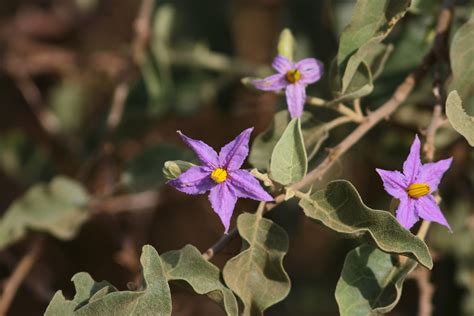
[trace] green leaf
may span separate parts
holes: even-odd
[[[252,144],[249,158],[249,162],[255,167],[260,170],[268,170],[272,153],[275,146],[285,130],[290,120],[288,111],[284,110],[275,114],[273,121],[270,127],[256,137]],[[306,151],[308,154],[308,160],[315,156],[323,142],[328,138],[328,131],[323,122],[316,120],[312,114],[308,112],[303,112],[301,119],[301,127]]]
[[[129,163],[122,177],[122,182],[132,191],[136,192],[160,188],[167,180],[164,175],[160,170],[167,161],[177,159],[188,160],[192,160],[192,153],[188,150],[179,146],[168,144],[159,144],[146,149]]]
[[[169,281],[184,281],[190,285],[197,294],[206,294],[226,311],[227,315],[238,315],[238,308],[237,301],[232,291],[225,286],[221,281],[220,276],[220,270],[211,263],[204,259],[198,249],[191,245],[187,245],[182,249],[168,252],[162,255],[163,264],[166,276]]]
[[[393,0],[382,0],[378,1],[366,0],[358,0],[352,15],[351,21],[341,34],[337,59],[337,64],[341,73],[349,59],[355,52],[365,44],[375,38],[377,38],[376,41],[381,42],[390,32],[395,24],[404,16],[410,5],[410,0],[397,1]]]
[[[362,201],[356,189],[350,182],[343,180],[337,180],[329,183],[327,187],[312,194],[306,198],[302,198],[299,204],[303,209],[307,216],[322,223],[329,228],[337,232],[345,234],[353,237],[365,236],[370,238],[378,248],[385,252],[404,255],[414,259],[427,268],[431,269],[433,264],[428,248],[423,241],[401,226],[393,215],[388,212],[369,208]]]
[[[140,261],[143,267],[144,289],[137,291],[118,291],[107,283],[103,282],[99,283],[95,283],[88,274],[77,274],[73,279],[76,289],[76,295],[72,301],[65,300],[61,291],[57,291],[46,312],[46,316],[65,316],[74,315],[93,316],[97,315],[112,316],[171,315],[171,298],[170,289],[166,279],[165,274],[160,257],[154,248],[149,245],[145,245],[142,250]]]
[[[446,103],[446,113],[449,120],[454,129],[459,133],[464,136],[470,145],[474,147],[474,117],[469,116],[464,110],[462,105],[462,101],[457,91],[452,91],[448,96]]]
[[[105,281],[96,283],[89,274],[84,272],[81,272],[74,275],[72,278],[76,292],[73,300],[68,301],[63,295],[62,291],[57,291],[53,297],[45,312],[45,316],[49,316],[64,315],[64,316],[73,315],[74,310],[79,307],[88,303],[88,302],[92,297],[96,297],[97,294],[101,295],[116,291],[117,289]]]
[[[275,146],[272,153],[270,165],[271,178],[283,185],[287,185],[295,182],[303,178],[307,170],[307,158],[301,127],[301,122],[299,118],[291,120],[280,139]]]
[[[465,102],[472,97],[474,97],[474,84],[473,80],[474,76],[474,14],[472,14],[471,18],[463,25],[458,29],[453,38],[450,49],[450,54],[452,73],[453,74],[452,81],[449,87],[448,91],[457,90],[460,96]]]
[[[1,249],[20,239],[26,234],[29,229],[42,232],[46,232],[51,234],[58,239],[67,240],[72,239],[78,232],[82,224],[88,219],[89,215],[86,207],[90,197],[81,184],[73,180],[59,175],[48,184],[39,184],[35,185],[26,192],[24,196],[15,201],[7,210],[0,221],[0,249]]]
[[[290,60],[294,60],[294,55],[295,41],[294,37],[290,29],[285,28],[280,34],[279,38],[278,47],[278,54],[287,58]]]
[[[396,305],[400,298],[403,283],[407,275],[416,267],[417,263],[412,260],[407,260],[405,264],[400,267],[397,260],[394,256],[381,251],[369,244],[364,244],[349,252],[346,257],[340,279],[338,281],[335,294],[341,316],[357,316],[378,315],[389,312]]]
[[[242,301],[244,306],[243,315],[262,315],[264,310],[282,300],[286,297],[290,289],[290,280],[283,267],[282,260],[288,249],[288,237],[285,231],[270,220],[254,214],[243,213],[239,216],[237,222],[238,231],[243,240],[242,252],[228,261],[224,267],[223,272],[223,276],[226,284],[239,296]]]

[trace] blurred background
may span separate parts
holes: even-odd
[[[120,289],[131,288],[140,275],[139,255],[142,245],[149,243],[161,253],[192,243],[203,252],[220,238],[224,230],[205,196],[188,196],[166,186],[161,170],[165,161],[195,159],[176,136],[177,129],[218,149],[247,127],[255,126],[254,137],[270,126],[274,113],[286,108],[284,97],[252,91],[241,84],[241,77],[268,75],[281,29],[289,27],[297,39],[296,56],[320,58],[327,70],[337,51],[339,34],[350,19],[355,1],[265,0],[192,1],[74,0],[2,0],[0,9],[0,212],[4,211],[32,185],[64,175],[77,180],[98,200],[87,220],[72,240],[62,240],[32,232],[0,252],[0,280],[6,280],[34,240],[44,238],[40,257],[15,296],[7,315],[42,315],[55,290],[62,289],[69,298],[75,293],[70,278],[78,271],[88,271],[95,280],[107,280]],[[455,161],[440,186],[442,206],[455,234],[435,225],[427,238],[436,264],[430,276],[434,291],[434,315],[474,315],[474,155],[466,141],[448,128],[438,134],[436,160],[453,156]],[[290,236],[290,250],[284,261],[292,282],[291,292],[287,298],[267,311],[267,315],[338,315],[334,292],[346,253],[357,245],[357,241],[343,239],[325,228],[307,220],[294,203],[285,203],[268,216],[286,229]],[[435,100],[431,92],[432,79],[428,77],[391,120],[381,123],[350,151],[317,187],[332,179],[343,178],[354,182],[367,206],[388,210],[390,200],[373,168],[400,169],[415,134],[428,125]],[[418,0],[385,42],[394,43],[394,50],[371,95],[361,102],[365,109],[374,109],[388,99],[406,75],[419,64],[424,54],[430,49],[440,2]],[[172,286],[174,315],[223,315],[222,311],[209,299]],[[390,315],[417,315],[418,287],[414,276],[405,283],[401,301]],[[237,239],[212,259],[220,267],[241,248]],[[470,17],[469,2],[458,1],[453,31]],[[332,98],[326,74],[308,93],[326,99]],[[344,138],[354,127],[350,124],[333,131],[323,147],[330,147]],[[252,201],[240,199],[236,211],[254,212],[256,204]],[[331,119],[334,113],[308,108],[323,121]],[[323,149],[312,165],[328,153]]]

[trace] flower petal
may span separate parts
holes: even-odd
[[[232,141],[226,145],[220,150],[219,157],[219,167],[226,169],[230,171],[239,169],[241,167],[249,153],[249,143],[250,135],[253,131],[253,127],[245,130]]]
[[[449,168],[453,158],[449,158],[432,163],[428,163],[421,166],[418,175],[415,180],[416,183],[422,183],[430,185],[430,193],[431,193],[437,190],[438,186],[443,175]]]
[[[192,139],[183,134],[180,130],[178,133],[186,144],[195,152],[201,162],[206,165],[212,167],[217,167],[218,163],[218,158],[217,154],[213,148],[201,141]]]
[[[225,233],[229,231],[230,222],[235,206],[237,199],[236,193],[234,192],[232,188],[227,182],[224,182],[211,189],[209,196],[209,198],[212,207],[217,214],[220,218],[225,228]]]
[[[420,153],[420,141],[418,137],[418,135],[416,135],[413,143],[411,147],[410,152],[406,160],[403,165],[403,173],[408,181],[408,184],[412,184],[416,177],[418,173],[421,166]]]
[[[200,194],[204,193],[214,187],[216,184],[210,177],[211,171],[208,167],[202,166],[193,166],[185,172],[175,179],[168,182],[168,184],[174,187],[180,191],[189,194]]]
[[[452,232],[451,228],[435,200],[435,198],[431,195],[426,195],[419,198],[415,201],[415,207],[419,216],[425,220],[436,222],[448,228]]]
[[[286,91],[286,98],[291,118],[301,117],[306,97],[305,85],[299,83],[295,83],[287,86]]]
[[[263,79],[251,81],[255,88],[263,91],[278,91],[284,89],[288,84],[288,83],[285,78],[285,75],[281,74],[276,74],[267,77]]]
[[[247,198],[259,201],[272,201],[273,197],[264,190],[258,180],[249,172],[245,170],[237,170],[230,173],[230,182],[234,189],[238,198]]]
[[[307,85],[315,82],[319,80],[323,74],[324,66],[319,60],[312,58],[308,58],[300,61],[294,66],[300,71],[301,75],[301,82]]]
[[[276,56],[272,63],[272,66],[277,72],[281,74],[285,74],[290,70],[293,68],[293,64],[290,60],[283,56],[279,55],[277,56]]]
[[[396,198],[401,199],[407,196],[406,189],[408,185],[407,184],[405,176],[401,172],[397,171],[391,171],[380,169],[376,169],[376,171],[380,176],[382,180],[385,191],[391,195]]]
[[[415,200],[410,198],[407,196],[401,199],[400,198],[400,203],[396,212],[396,217],[398,221],[401,225],[407,229],[410,229],[419,219],[414,206],[415,202]]]

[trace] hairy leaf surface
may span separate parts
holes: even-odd
[[[335,294],[341,316],[356,316],[379,315],[388,312],[393,309],[400,299],[403,283],[406,277],[417,265],[416,261],[408,260],[401,266],[395,256],[383,252],[369,244],[364,244],[347,253],[340,279],[338,281]]]
[[[232,291],[225,286],[221,281],[220,276],[220,270],[211,263],[204,259],[198,249],[191,245],[187,245],[180,250],[170,251],[161,255],[166,276],[169,281],[183,281],[190,285],[197,294],[206,294],[226,311],[229,316],[238,315],[238,308],[237,301]]]
[[[380,210],[375,210],[368,207],[363,203],[356,189],[350,182],[343,180],[331,181],[326,188],[315,192],[306,198],[301,199],[300,204],[307,216],[322,223],[329,228],[337,232],[345,234],[353,237],[365,236],[370,238],[378,248],[385,252],[397,254],[402,254],[414,259],[424,266],[431,269],[433,264],[428,248],[423,241],[401,226],[393,215],[388,212]]]
[[[243,239],[243,251],[239,254],[228,261],[223,270],[223,275],[225,282],[240,298],[243,303],[244,307],[243,315],[262,315],[264,310],[282,300],[286,297],[290,289],[290,280],[283,267],[283,258],[288,250],[288,236],[284,230],[270,220],[254,214],[243,213],[239,217],[237,223],[239,233]]]

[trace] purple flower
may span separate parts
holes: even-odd
[[[291,62],[290,60],[282,56],[278,56],[273,60],[272,67],[279,73],[260,80],[253,81],[254,86],[258,89],[265,91],[277,91],[285,89],[286,98],[290,114],[292,118],[300,117],[302,113],[306,97],[306,86],[319,80],[323,73],[323,65],[319,60],[312,58],[304,59],[296,63]]]
[[[391,195],[401,201],[396,213],[397,221],[408,230],[421,218],[428,221],[433,221],[445,226],[450,230],[451,229],[446,219],[442,213],[432,194],[437,189],[443,175],[450,166],[453,158],[442,160],[437,162],[422,164],[420,158],[420,139],[416,136],[406,160],[403,165],[403,173],[396,171],[390,171],[379,169],[375,169],[382,179],[385,190]]]
[[[218,155],[210,146],[201,141],[192,139],[186,136],[179,131],[178,132],[185,143],[195,152],[203,166],[193,166],[174,180],[167,182],[180,191],[189,194],[202,194],[210,191],[209,198],[212,207],[221,219],[227,233],[229,229],[230,221],[237,199],[238,198],[248,198],[260,201],[272,201],[273,199],[261,186],[257,179],[252,176],[250,172],[240,169],[249,152],[249,140],[253,127],[245,130],[231,142],[224,146]]]

